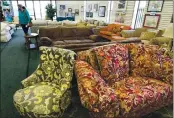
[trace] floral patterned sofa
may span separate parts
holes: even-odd
[[[77,60],[75,62],[75,74],[77,78],[78,88],[79,93],[82,105],[89,110],[90,114],[94,117],[101,118],[108,118],[112,117],[119,118],[138,118],[156,110],[160,109],[162,107],[170,105],[173,103],[173,91],[172,87],[173,83],[173,62],[171,58],[164,54],[163,50],[160,50],[158,46],[154,46],[139,44],[112,44],[98,47],[85,51],[78,52]]]
[[[63,115],[63,113],[70,103],[71,101],[71,92],[70,90],[71,86],[71,82],[73,74],[73,69],[74,59],[75,53],[72,51],[64,49],[52,47],[47,47],[41,46],[43,47],[40,47],[41,54],[40,59],[40,63],[38,67],[34,73],[27,78],[25,79],[21,82],[24,88],[17,91],[15,92],[13,100],[14,100],[14,104],[16,108],[22,117],[29,118],[55,118],[59,117]]]

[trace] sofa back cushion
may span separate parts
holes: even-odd
[[[62,38],[69,37],[76,37],[76,28],[74,27],[62,27],[62,35],[61,33]]]
[[[129,75],[129,62],[128,53],[128,49],[125,45],[119,44],[113,44],[109,45],[101,46],[97,48],[92,49],[94,50],[98,61],[100,72],[101,75],[105,81],[109,83],[107,84],[113,84],[111,83],[119,81],[123,79]]]
[[[162,80],[167,83],[172,84],[173,82],[173,61],[170,57],[166,56],[162,50],[160,50],[158,46],[152,45],[131,45],[133,46],[129,46],[130,58],[130,74],[133,76],[152,77],[151,78]]]
[[[53,40],[56,40],[54,39],[59,40],[60,40],[61,32],[61,28],[59,27],[40,27],[39,29],[39,33],[40,37],[47,37]]]
[[[79,27],[77,28],[76,29],[76,36],[79,37],[83,37],[90,36],[92,33],[92,29],[87,27]]]
[[[142,32],[139,39],[142,40],[149,40],[149,41],[153,38],[155,37],[156,33],[154,32]]]
[[[142,32],[146,32],[147,30],[147,28],[136,28],[134,33],[134,37],[140,37],[140,36]]]

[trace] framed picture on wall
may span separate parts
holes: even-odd
[[[98,4],[94,4],[94,8],[93,8],[96,13],[98,10]]]
[[[157,29],[159,24],[159,23],[161,15],[159,14],[152,15],[148,14],[145,14],[143,25],[143,27]]]
[[[149,0],[148,3],[147,12],[161,12],[163,7],[164,1],[165,0],[160,0],[156,1],[152,0]]]
[[[127,2],[126,0],[118,0],[116,6],[116,10],[119,11],[125,11],[126,10]]]
[[[93,12],[89,12],[89,17],[93,18]]]
[[[68,12],[72,12],[72,8],[68,8]]]
[[[98,16],[101,17],[105,17],[106,6],[99,6]]]
[[[81,6],[81,12],[84,12],[84,6]]]
[[[92,11],[92,4],[88,4],[87,10],[90,11]]]
[[[75,9],[75,15],[79,15],[79,9]]]
[[[60,10],[65,10],[65,5],[60,5]]]
[[[86,12],[86,17],[89,17],[90,13],[91,12]]]

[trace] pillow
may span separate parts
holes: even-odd
[[[121,29],[124,30],[131,30],[131,27],[129,26],[121,26]]]
[[[99,25],[99,21],[95,20],[97,21],[94,21],[94,25],[98,26]]]
[[[100,34],[104,34],[105,35],[110,36],[114,33],[107,31],[100,31]]]
[[[119,26],[115,27],[114,27],[112,31],[112,32],[116,34],[116,33],[121,31],[121,27]]]
[[[154,32],[142,32],[139,39],[142,40],[149,40],[155,37],[156,33]]]
[[[129,38],[134,36],[133,35],[135,30],[122,30],[121,32],[121,36],[125,38]]]
[[[140,36],[142,32],[146,32],[148,30],[145,28],[136,28],[134,33],[134,37],[140,37]]]
[[[114,83],[123,79],[129,75],[129,62],[128,53],[128,49],[125,45],[119,44],[113,44],[109,45],[103,46],[96,48],[93,49],[96,55],[98,61],[100,73],[104,80],[109,84],[110,84]]]

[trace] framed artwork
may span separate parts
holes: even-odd
[[[68,8],[68,12],[72,12],[72,8]]]
[[[119,11],[125,11],[126,10],[127,2],[126,0],[118,0],[116,6],[116,10]]]
[[[149,0],[148,3],[147,12],[161,12],[163,7],[164,1],[165,0],[160,0],[156,1],[152,0]]]
[[[89,17],[90,12],[86,12],[86,17]]]
[[[116,12],[116,16],[115,14],[116,17],[115,22],[120,23],[124,23],[125,19],[125,13],[120,12]]]
[[[65,10],[65,5],[60,5],[60,9],[59,7],[60,10]]]
[[[99,10],[98,15],[100,17],[105,17],[106,6],[99,6]]]
[[[93,8],[96,13],[98,10],[98,4],[94,4],[94,8]]]
[[[173,13],[172,16],[170,23],[173,23]]]
[[[148,14],[145,14],[143,25],[143,27],[157,29],[159,24],[159,23],[161,15],[159,14],[152,15]]]
[[[89,12],[89,17],[93,18],[93,12]]]
[[[75,9],[75,15],[79,15],[79,9]]]
[[[81,6],[81,12],[84,12],[84,6]]]
[[[89,4],[87,9],[89,10],[87,11],[92,11],[92,4]]]

